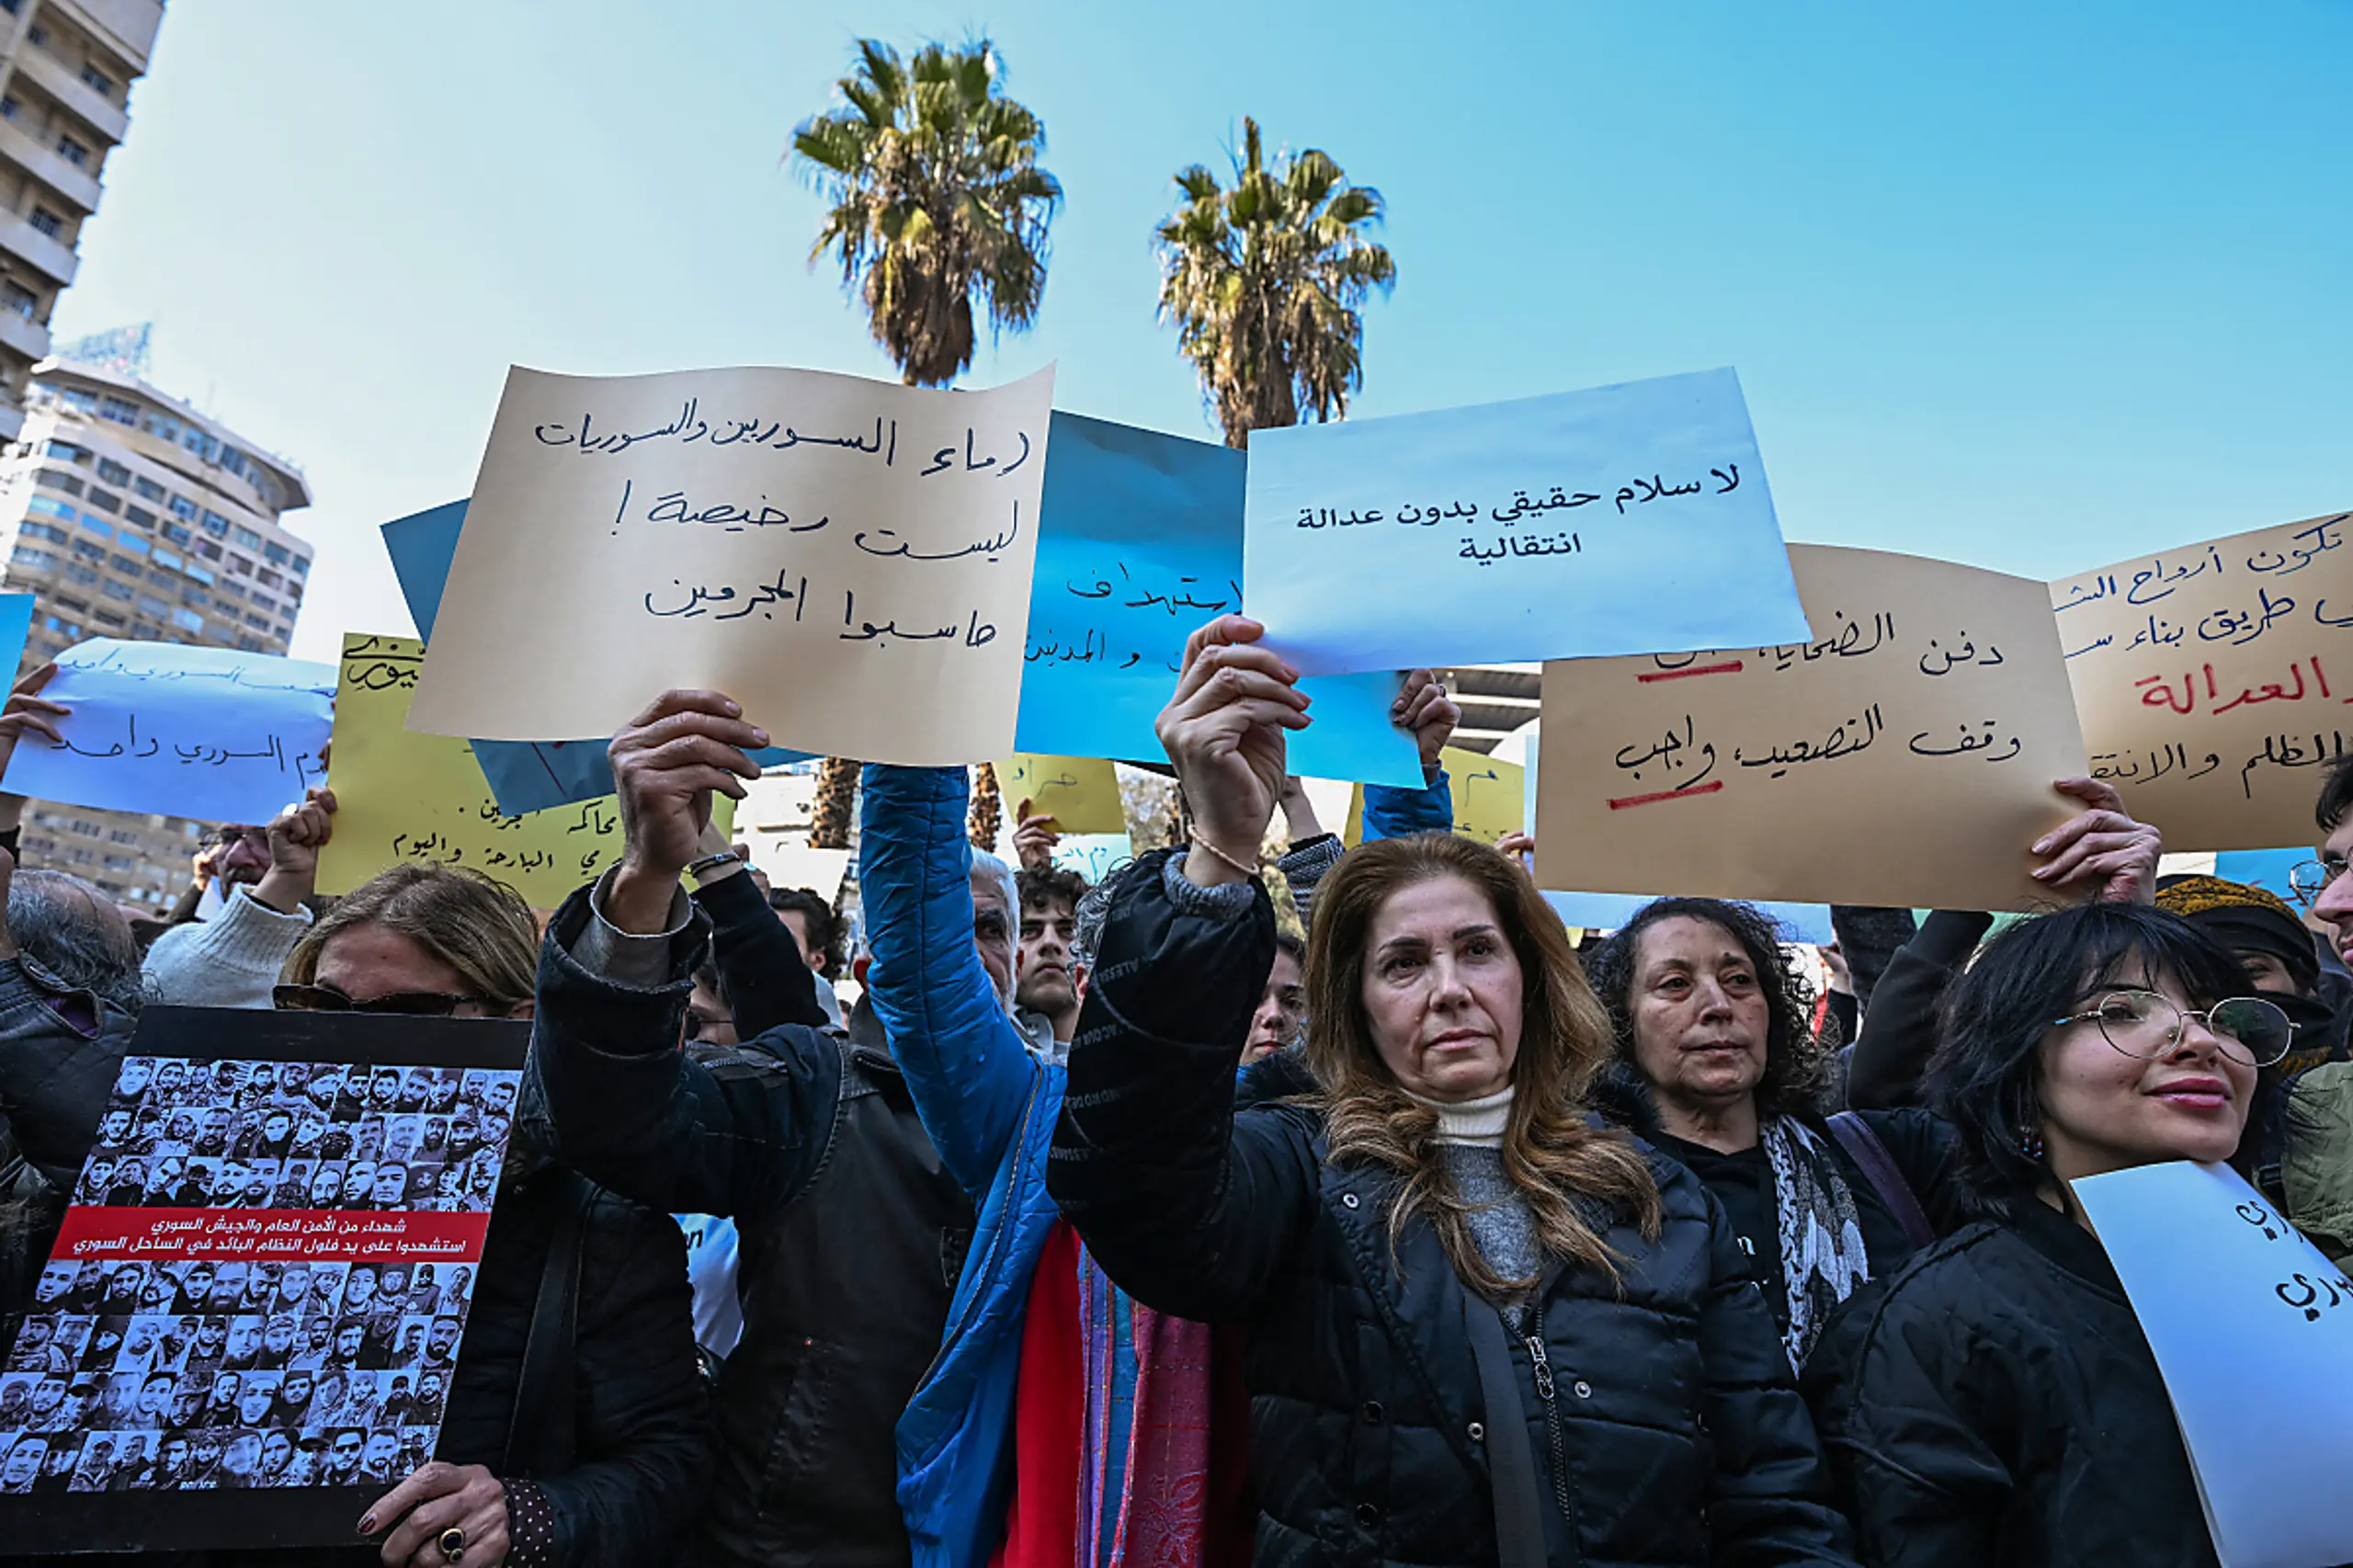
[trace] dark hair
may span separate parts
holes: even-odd
[[[1786,1116],[1816,1122],[1826,1059],[1810,1025],[1813,998],[1811,982],[1788,960],[1782,930],[1772,917],[1748,903],[1701,898],[1670,897],[1651,901],[1585,960],[1590,982],[1609,1013],[1617,1040],[1620,1062],[1639,1083],[1632,1013],[1642,934],[1651,926],[1671,919],[1692,918],[1716,926],[1741,945],[1756,972],[1768,1012],[1765,1068],[1753,1096],[1759,1119]]]
[[[831,903],[821,894],[809,888],[775,888],[768,894],[768,905],[779,915],[795,911],[803,916],[815,972],[830,977],[842,971],[841,925]]]
[[[2314,811],[2316,824],[2324,835],[2334,833],[2353,812],[2353,753],[2345,753],[2333,759],[2324,778]]]
[[[1275,935],[1275,943],[1279,951],[1288,955],[1304,970],[1306,956],[1306,944],[1302,938],[1279,928]]]
[[[1080,902],[1089,890],[1090,884],[1083,876],[1066,869],[1051,866],[1035,869],[1024,868],[1017,872],[1017,885],[1022,911],[1041,910],[1049,903],[1066,904],[1074,914]]]
[[[1927,1103],[1954,1128],[1962,1199],[1973,1213],[1998,1217],[2051,1178],[2048,1167],[2021,1145],[2042,1123],[2040,1045],[2055,1021],[2079,1010],[2093,995],[2122,984],[2170,976],[2196,1007],[2256,993],[2233,953],[2185,917],[2146,905],[2100,902],[2018,922],[1992,939],[1949,991],[1943,1005],[1938,1043],[1923,1085]],[[2279,1114],[2281,1095],[2277,1070],[2264,1069],[2234,1166],[2245,1175]]]

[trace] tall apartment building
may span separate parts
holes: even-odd
[[[79,232],[99,204],[103,162],[127,133],[130,84],[144,74],[163,13],[163,0],[0,0],[0,440],[19,436],[34,366],[50,353],[49,324],[58,296],[75,277]]]
[[[291,637],[313,551],[280,525],[281,515],[312,503],[302,472],[132,375],[108,367],[50,359],[35,367],[21,437],[0,464],[0,551],[6,591],[36,595],[32,629],[18,674],[91,637],[164,641],[284,654]],[[166,909],[186,887],[204,825],[177,818],[105,812],[36,801],[28,809],[23,836],[27,861],[84,875],[122,903]]]

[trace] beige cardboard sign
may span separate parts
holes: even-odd
[[[2166,551],[2054,582],[2050,591],[2094,775],[2114,784],[2136,816],[2161,828],[2168,851],[2267,849],[2314,842],[2313,805],[2324,771],[2353,738],[2353,513],[2340,513]]]
[[[781,747],[908,765],[949,765],[1000,757],[1013,751],[1052,383],[1051,368],[995,391],[952,393],[808,370],[739,368],[605,379],[565,376],[512,369],[468,508],[408,722],[430,733],[496,739],[567,739],[611,734],[666,687],[711,687],[732,695]]]
[[[1809,644],[1546,664],[1539,774],[1538,873],[1544,887],[1582,892],[1684,894],[1774,901],[2019,910],[2051,907],[2053,897],[2030,877],[2029,846],[2075,810],[2051,784],[2087,770],[2045,589],[2032,581],[1924,558],[1851,549],[1792,545],[1789,554],[1815,641]]]

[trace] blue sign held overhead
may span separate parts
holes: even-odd
[[[18,742],[4,778],[8,791],[83,806],[244,824],[267,823],[324,777],[337,673],[335,665],[227,649],[99,639],[65,650],[43,696],[70,710],[58,722],[63,744],[30,736]]]
[[[1245,586],[1250,614],[1268,626],[1268,640],[1304,672],[1320,676],[1406,664],[1434,666],[1775,645],[1810,640],[1737,375],[1724,369],[1511,402],[1409,415],[1255,431],[1249,451]]]
[[[1137,761],[1164,758],[1153,722],[1174,690],[1187,638],[1206,621],[1241,609],[1245,454],[1221,447],[1056,411],[1051,425],[1016,746],[1023,752]],[[1423,783],[1416,747],[1388,716],[1400,682],[1394,670],[1302,681],[1310,700],[1311,727],[1289,735],[1289,766],[1293,774],[1417,788]]]

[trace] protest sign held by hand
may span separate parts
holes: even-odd
[[[784,744],[814,753],[929,765],[991,759],[1012,749],[1052,381],[1051,369],[992,392],[948,392],[799,369],[724,369],[613,378],[570,377],[512,369],[438,604],[411,723],[428,732],[508,740],[567,741],[613,733],[641,708],[649,685],[728,691]]]
[[[2048,907],[2067,897],[2036,878],[2029,848],[2072,814],[2053,781],[2086,774],[2055,634],[2039,584],[1949,563],[1873,551],[1800,545],[1790,551],[1816,638],[1806,642],[1620,660],[1558,662],[1546,665],[1538,869],[1543,886],[1586,892],[1681,893],[1791,902],[2021,909]]]

